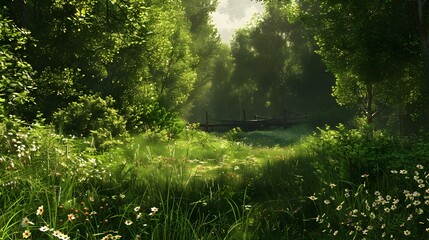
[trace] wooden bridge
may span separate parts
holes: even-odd
[[[285,110],[283,116],[274,118],[268,118],[255,115],[253,119],[247,120],[245,111],[243,111],[243,118],[240,120],[232,120],[214,119],[210,119],[207,111],[204,123],[199,123],[201,129],[208,132],[223,132],[228,131],[234,128],[239,128],[244,131],[250,131],[261,130],[270,128],[275,127],[286,128],[292,125],[304,122],[307,120],[307,116],[303,114],[293,113],[295,112],[289,112]]]

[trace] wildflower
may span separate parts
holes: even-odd
[[[405,230],[404,233],[405,236],[408,236],[412,233],[408,230]]]
[[[60,232],[62,231],[56,230],[53,232],[53,236],[60,238],[62,238],[63,235],[64,234]]]
[[[422,203],[418,200],[417,200],[413,202],[413,205],[417,206],[421,204]]]
[[[407,170],[406,170],[400,170],[399,173],[404,175],[409,173],[408,172]]]
[[[326,199],[325,201],[324,199],[324,203],[327,205],[329,205],[330,204],[330,200]]]
[[[333,235],[336,236],[338,234],[338,230],[334,231]]]
[[[369,177],[369,174],[362,174],[361,176],[362,178],[366,178]]]
[[[134,223],[130,220],[126,220],[125,222],[126,226],[127,224],[128,226],[133,224]]]
[[[22,227],[26,227],[31,224],[32,225],[34,225],[34,223],[30,221],[27,217],[24,217],[22,220],[21,225]]]
[[[125,194],[120,194],[120,198],[123,199],[126,197]]]
[[[376,215],[372,212],[370,214],[370,218],[373,219],[375,219]]]
[[[151,209],[151,213],[149,213],[149,216],[153,216],[159,209],[155,207],[152,207]]]
[[[341,204],[337,206],[336,210],[339,211],[342,209],[343,205]]]
[[[39,206],[36,212],[36,215],[41,216],[42,215],[44,210],[43,205]]]
[[[421,170],[424,169],[423,165],[419,164],[416,166],[416,167]]]
[[[313,201],[317,200],[317,197],[313,195],[314,196],[310,196],[309,199]]]
[[[336,184],[332,183],[329,184],[329,185],[331,188],[332,189],[336,187]]]
[[[72,221],[76,218],[75,217],[73,213],[69,213],[71,214],[68,214],[68,221]]]
[[[413,215],[411,214],[410,214],[407,219],[407,221],[411,221],[413,219]]]
[[[381,193],[379,191],[375,191],[374,194],[376,196],[380,196]]]
[[[43,226],[38,229],[42,232],[47,232],[49,230],[48,226]]]
[[[391,170],[392,175],[393,174],[397,174],[399,172],[396,170]]]
[[[24,236],[22,237],[26,239],[29,238],[31,236],[31,232],[29,230],[25,230],[22,235]]]
[[[417,214],[422,215],[424,212],[425,211],[421,208],[417,208],[416,211]]]
[[[138,213],[136,216],[136,220],[142,217],[142,213]]]
[[[390,208],[384,208],[384,210],[387,214],[388,213],[390,212]]]
[[[135,206],[134,211],[138,212],[139,210],[140,212],[140,206],[136,207]]]

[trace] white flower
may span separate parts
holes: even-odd
[[[44,208],[42,204],[41,206],[39,206],[36,212],[36,215],[41,216],[43,214],[44,210]]]
[[[311,200],[314,201],[318,199],[317,197],[313,195],[314,196],[307,197]]]
[[[49,227],[47,226],[43,226],[38,229],[42,232],[46,232],[49,231]]]
[[[29,238],[31,236],[31,232],[29,230],[25,230],[22,235],[24,236],[22,237],[26,239]]]
[[[34,225],[34,223],[30,221],[27,217],[25,217],[22,219],[21,226],[23,227],[27,227],[29,225]]]

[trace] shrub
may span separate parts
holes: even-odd
[[[66,108],[58,110],[54,115],[53,121],[57,129],[62,133],[86,137],[91,136],[95,147],[107,147],[115,144],[112,138],[126,136],[126,126],[125,121],[112,106],[113,106],[114,102],[113,98],[107,97],[104,99],[98,96],[90,95],[86,95],[79,97],[78,101],[70,103]]]
[[[303,143],[308,152],[315,157],[317,168],[322,171],[322,176],[329,176],[333,179],[339,178],[345,180],[355,180],[359,179],[362,173],[367,173],[373,176],[381,177],[387,170],[395,168],[401,168],[421,162],[428,161],[429,147],[422,138],[402,138],[385,135],[383,132],[366,128],[356,129],[348,129],[340,123],[335,130],[328,127],[325,129],[319,129],[320,133],[307,138]]]
[[[153,101],[154,102],[143,102],[139,104],[130,105],[127,109],[127,126],[130,131],[138,133],[139,132],[144,132],[150,130],[153,132],[157,132],[168,131],[169,138],[177,136],[185,128],[185,124],[179,120],[176,114],[168,111],[157,102]]]

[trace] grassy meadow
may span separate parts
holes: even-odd
[[[288,129],[275,129],[268,131],[242,132],[236,129],[223,134],[204,133],[191,125],[175,139],[169,139],[167,134],[150,132],[129,138],[104,151],[97,150],[92,139],[58,135],[49,127],[36,124],[28,125],[18,121],[11,121],[0,125],[0,239],[382,239],[429,239],[429,143],[426,136],[403,138],[392,137],[371,129],[347,129],[342,125],[332,129],[313,129],[305,125],[298,125]]]

